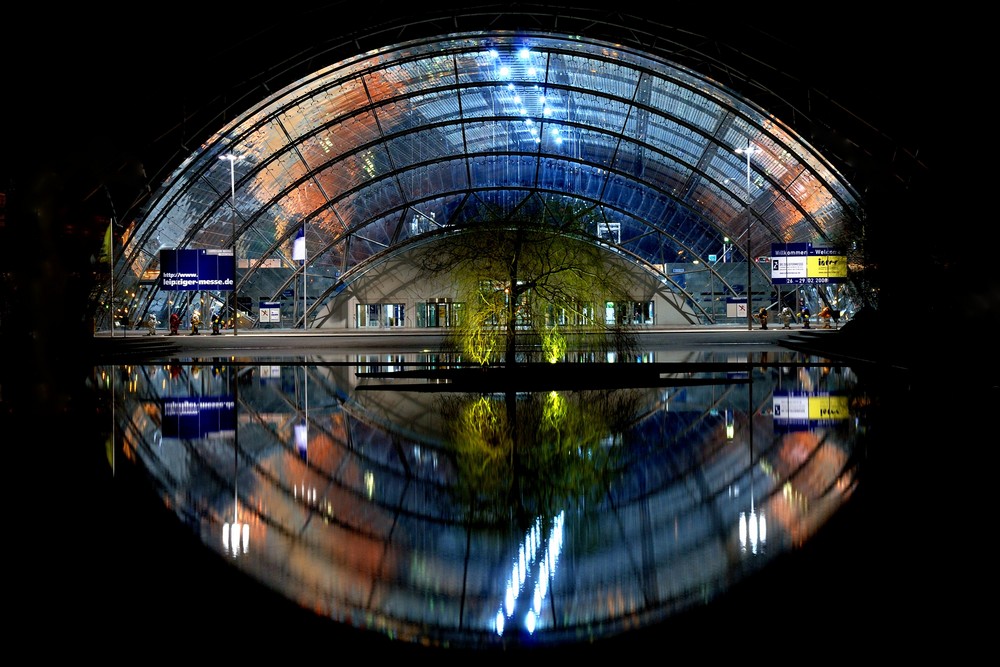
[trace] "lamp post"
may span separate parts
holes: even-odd
[[[751,249],[751,172],[750,157],[752,153],[759,152],[761,149],[756,148],[748,141],[746,148],[736,148],[736,153],[746,155],[746,249],[747,271],[747,283],[746,287],[747,299],[747,322],[748,330],[752,330],[753,317],[751,312],[752,298],[751,280],[752,282]]]
[[[232,239],[232,248],[234,268],[234,278],[232,291],[233,311],[233,331],[235,337],[238,329],[238,306],[236,284],[237,255],[236,244],[236,211],[235,188],[235,162],[241,158],[237,155],[232,153],[228,153],[220,156],[220,159],[228,160],[230,165],[231,185],[231,217]]]

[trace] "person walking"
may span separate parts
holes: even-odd
[[[176,312],[171,312],[169,316],[169,335],[178,335],[179,329],[181,323],[181,319],[180,315]]]
[[[149,313],[146,324],[147,324],[148,331],[147,336],[151,336],[155,335],[156,331],[155,330],[158,323],[158,319],[154,313]]]
[[[211,321],[212,335],[220,335],[220,327],[221,319],[218,312],[213,312],[211,317]]]
[[[201,319],[200,312],[196,310],[192,313],[191,320],[191,325],[192,329],[190,335],[199,335],[199,330],[201,323]]]
[[[803,304],[800,314],[804,323],[803,328],[810,329],[810,319],[811,313],[809,307]]]

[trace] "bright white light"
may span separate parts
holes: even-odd
[[[749,543],[752,554],[757,554],[758,550],[758,545],[763,545],[766,541],[766,519],[763,514],[758,516],[755,510],[751,508],[749,519],[744,511],[740,513],[739,526],[739,535],[741,550],[745,552]]]
[[[519,58],[523,59],[527,59],[530,55],[530,51],[529,49],[525,47],[526,48],[521,48],[518,53]]]
[[[533,611],[529,611],[525,619],[525,626],[529,634],[533,634],[535,630],[536,626],[537,618]]]
[[[504,65],[502,67],[501,65],[499,72],[500,76],[505,78],[509,76],[510,74],[510,70],[508,66]]]
[[[532,66],[527,71],[528,75],[533,77],[536,76],[537,72],[536,68]]]
[[[497,633],[502,634],[505,627],[505,616],[512,618],[520,595],[527,577],[531,576],[534,580],[530,598],[526,602],[531,608],[523,613],[523,622],[528,632],[533,633],[542,621],[542,611],[551,577],[555,575],[556,566],[561,548],[565,518],[561,512],[555,519],[547,537],[543,537],[543,520],[539,517],[525,533],[517,555],[512,566],[511,576],[506,585],[503,596],[503,603],[494,622]]]

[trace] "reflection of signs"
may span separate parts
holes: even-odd
[[[814,397],[810,400],[809,407],[809,418],[821,421],[840,420],[849,418],[849,413],[846,396],[824,396],[822,397]]]
[[[229,396],[194,396],[192,397],[170,397],[162,399],[161,418],[161,428],[163,437],[172,437],[189,439],[200,438],[212,434],[235,431],[235,400]]]
[[[810,428],[850,418],[847,396],[822,393],[798,392],[776,392],[772,398],[772,416],[776,426],[793,430]]]

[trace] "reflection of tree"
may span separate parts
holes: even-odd
[[[601,221],[592,210],[574,208],[551,201],[529,199],[513,212],[502,212],[485,205],[474,216],[444,242],[436,244],[418,260],[423,270],[431,274],[448,274],[463,307],[458,323],[449,331],[459,350],[483,365],[502,359],[509,368],[517,362],[519,340],[538,346],[547,360],[559,360],[567,349],[615,350],[624,354],[635,350],[629,289],[633,280],[623,261],[601,245],[597,233]],[[616,302],[620,311],[614,323],[605,323],[605,302]]]
[[[574,392],[522,393],[475,395],[452,395],[443,399],[442,413],[449,426],[449,439],[453,444],[459,479],[454,490],[456,502],[468,510],[470,521],[490,523],[514,521],[522,529],[538,516],[552,516],[563,510],[601,497],[619,466],[619,437],[639,412],[641,393],[636,389]]]

